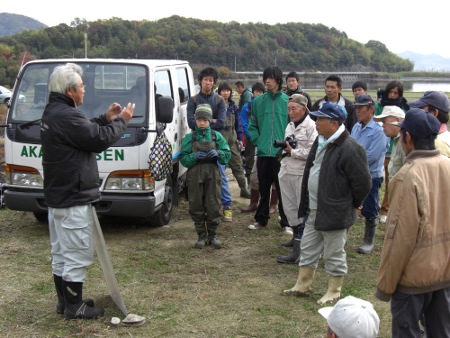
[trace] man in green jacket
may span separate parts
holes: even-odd
[[[246,103],[250,102],[253,96],[253,95],[250,89],[246,87],[242,81],[238,81],[236,82],[235,83],[235,88],[236,92],[240,94],[240,98],[238,106],[241,111],[242,109],[242,108]]]
[[[283,229],[286,229],[289,225],[283,210],[278,175],[280,168],[280,162],[277,156],[279,149],[274,147],[274,140],[284,140],[284,132],[289,122],[288,111],[288,96],[281,90],[283,79],[282,71],[276,66],[270,66],[265,69],[263,73],[263,79],[268,91],[254,99],[252,106],[252,116],[248,127],[248,131],[250,135],[251,141],[257,148],[257,170],[259,185],[260,201],[255,216],[255,222],[249,225],[247,229],[254,230],[261,229],[267,225],[269,218],[269,203],[271,186],[274,182],[279,198],[278,207],[281,220],[280,222]]]

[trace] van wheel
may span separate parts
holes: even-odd
[[[151,225],[156,226],[160,226],[167,225],[171,219],[171,215],[174,205],[174,194],[175,192],[173,188],[171,175],[169,175],[166,180],[165,187],[165,191],[163,204],[160,209],[156,211],[154,215],[150,217],[150,221]]]
[[[47,223],[48,221],[48,213],[44,212],[33,212],[33,214],[37,221],[41,223]]]

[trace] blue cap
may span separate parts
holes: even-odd
[[[439,131],[440,127],[440,123],[434,115],[430,114],[424,110],[419,108],[415,108],[408,111],[405,115],[405,119],[397,125],[408,132],[413,136],[420,138],[426,138],[433,135],[437,135]]]
[[[357,106],[370,105],[374,105],[374,101],[370,95],[366,94],[361,94],[356,97],[356,100],[354,104],[352,105]]]
[[[421,108],[428,105],[431,105],[441,110],[447,114],[450,110],[450,101],[448,97],[444,92],[436,91],[428,91],[423,94],[423,96],[417,100],[408,102],[408,103],[411,108]]]
[[[340,108],[342,107],[335,103],[325,102],[322,106],[318,111],[311,111],[310,114],[317,117],[325,117],[338,121],[342,123],[346,119],[346,115],[344,111],[346,109],[342,109]]]

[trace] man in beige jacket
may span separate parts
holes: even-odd
[[[401,125],[401,143],[406,156],[406,162],[389,183],[389,197],[390,207],[387,220],[383,251],[377,277],[376,297],[383,301],[391,301],[392,323],[392,337],[422,337],[419,323],[421,319],[425,327],[427,337],[450,337],[450,228],[448,224],[450,217],[450,208],[448,208],[448,194],[450,190],[450,159],[440,154],[439,150],[435,149],[435,140],[441,124],[434,116],[421,109],[409,109]]]

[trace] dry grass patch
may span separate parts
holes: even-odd
[[[310,298],[296,298],[280,296],[282,290],[293,286],[297,277],[298,266],[276,264],[276,257],[290,252],[280,246],[290,237],[280,233],[276,217],[272,217],[268,228],[260,231],[248,231],[245,226],[253,221],[252,215],[239,213],[239,208],[247,204],[248,200],[235,198],[233,223],[221,223],[218,234],[225,247],[219,251],[209,247],[202,250],[192,248],[197,236],[187,212],[187,202],[182,196],[179,205],[169,226],[154,228],[139,220],[100,217],[100,221],[122,295],[128,311],[145,316],[147,320],[143,327],[111,327],[110,320],[112,316],[124,317],[108,295],[107,287],[98,260],[89,268],[84,295],[95,299],[98,305],[105,307],[106,316],[100,320],[88,321],[67,321],[55,313],[56,297],[52,282],[47,225],[36,222],[31,214],[0,208],[0,254],[2,258],[0,262],[0,329],[4,337],[275,337],[324,337],[326,324],[317,311],[320,307],[315,303],[327,289],[327,277],[321,263],[313,285],[314,291]],[[382,229],[378,230],[375,252],[370,256],[362,256],[355,253],[363,232],[362,222],[351,228],[347,247],[349,271],[343,287],[343,295],[351,294],[373,302],[381,318],[381,337],[390,337],[390,320],[389,304],[377,301],[373,296],[376,274],[382,242]],[[230,181],[234,196],[240,194],[236,182]]]

